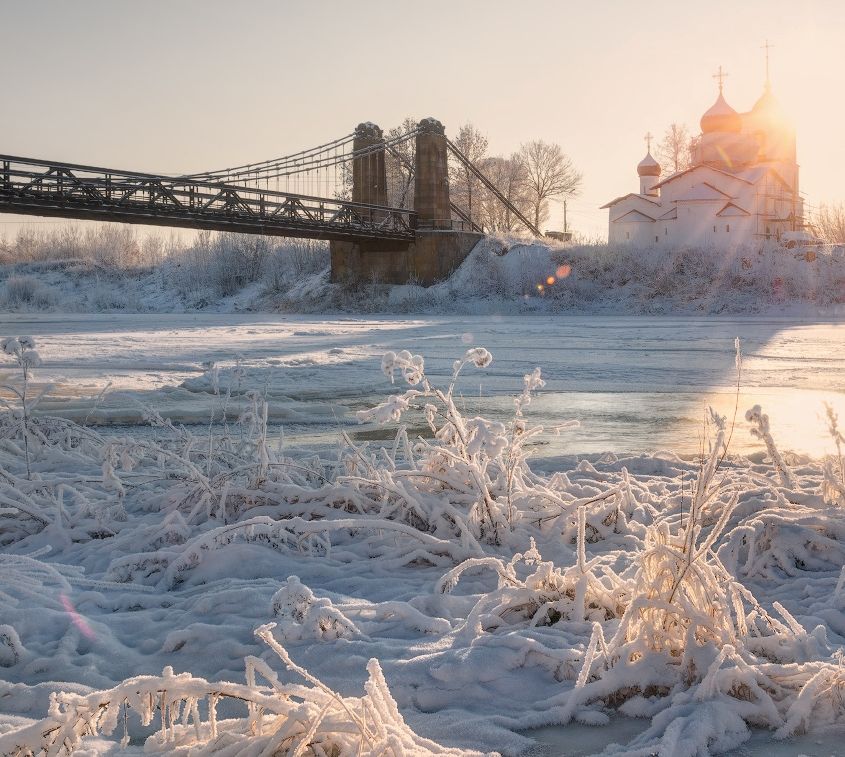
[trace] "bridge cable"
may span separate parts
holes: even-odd
[[[340,143],[350,142],[354,137],[354,132],[326,143],[288,155],[248,164],[191,174],[182,175],[177,178],[199,178],[224,175],[241,172],[272,164],[280,166],[323,152]]]
[[[322,152],[307,156],[308,160],[302,159],[298,162],[280,164],[276,161],[266,161],[260,164],[250,164],[248,170],[227,169],[227,183],[240,182],[248,183],[252,181],[250,174],[261,175],[271,178],[303,173],[324,167],[328,167],[353,160],[365,158],[374,153],[380,152],[388,147],[403,143],[416,135],[417,130],[413,130],[392,139],[353,152],[325,156]],[[216,174],[207,173],[188,176],[181,176],[175,178],[186,178],[201,177],[206,180],[212,179]],[[338,139],[335,149],[343,146]]]
[[[542,236],[541,232],[506,198],[490,179],[487,178],[451,141],[447,139],[447,147],[458,160],[506,207],[533,233],[538,236]]]

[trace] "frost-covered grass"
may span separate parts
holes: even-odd
[[[222,234],[201,234],[188,243],[154,237],[141,240],[123,226],[103,226],[82,234],[71,227],[49,235],[24,235],[0,248],[0,303],[9,310],[76,312],[178,312],[194,310],[387,313],[639,313],[808,312],[841,313],[845,305],[845,246],[826,246],[807,253],[773,246],[723,253],[710,249],[635,248],[603,244],[559,245],[549,240],[528,240],[515,237],[489,237],[481,241],[458,269],[445,280],[427,288],[413,284],[390,286],[373,279],[355,285],[330,283],[328,243]]]
[[[371,659],[367,666],[368,677],[363,697],[343,697],[293,662],[284,648],[273,636],[274,622],[256,628],[256,636],[268,645],[289,670],[310,685],[283,683],[276,672],[264,660],[250,656],[245,659],[246,683],[210,682],[166,667],[160,676],[139,676],[125,680],[112,689],[88,694],[58,693],[51,696],[50,713],[44,720],[0,737],[0,749],[5,755],[70,754],[85,746],[86,739],[100,735],[110,736],[122,724],[121,748],[129,746],[128,714],[131,709],[145,726],[150,726],[158,713],[159,732],[147,739],[144,750],[146,754],[215,755],[393,755],[450,755],[471,757],[479,752],[447,748],[416,735],[404,721],[390,693],[377,660]],[[226,701],[235,701],[246,710],[240,718],[221,718],[217,712]]]
[[[190,310],[272,309],[271,299],[328,265],[328,243],[230,234],[199,233],[190,243],[153,236],[139,238],[131,227],[102,225],[83,232],[70,226],[52,234],[22,234],[12,243],[0,242],[0,302],[7,310],[77,312],[178,312]]]
[[[0,589],[0,710],[34,719],[0,734],[2,754],[63,754],[113,738],[161,754],[463,754],[492,749],[515,755],[529,743],[517,730],[572,721],[603,725],[615,714],[651,719],[650,728],[625,747],[608,753],[698,755],[729,750],[750,737],[749,727],[768,727],[776,739],[845,723],[841,653],[845,639],[844,442],[833,410],[828,416],[832,455],[816,462],[783,451],[762,407],[747,415],[768,456],[760,463],[729,453],[735,420],[710,413],[701,455],[688,461],[670,454],[570,459],[541,474],[530,465],[530,454],[547,434],[568,433],[569,423],[546,429],[532,420],[532,399],[544,387],[540,368],[526,374],[508,423],[466,416],[458,395],[463,374],[490,366],[494,356],[480,346],[465,351],[444,382],[428,376],[423,356],[397,350],[383,356],[382,371],[405,386],[358,417],[397,428],[391,445],[358,444],[343,434],[335,454],[294,455],[268,433],[266,396],[251,389],[237,419],[229,410],[232,387],[210,368],[214,409],[202,434],[187,430],[148,408],[149,433],[103,436],[85,425],[33,413],[39,402],[24,391],[39,360],[33,339],[6,340],[6,353],[21,366],[17,397],[0,418]]]

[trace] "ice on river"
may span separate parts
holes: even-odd
[[[708,403],[731,417],[735,403],[734,338],[740,336],[744,353],[741,408],[761,403],[792,450],[817,456],[828,449],[821,417],[823,401],[834,402],[845,416],[845,325],[774,317],[554,316],[345,317],[189,314],[175,315],[5,315],[0,318],[0,332],[38,335],[44,365],[38,379],[56,384],[41,410],[92,423],[138,423],[142,404],[149,404],[177,423],[207,423],[212,403],[211,382],[202,365],[211,361],[219,366],[222,389],[257,389],[268,394],[270,422],[281,426],[289,443],[322,447],[333,445],[339,426],[375,439],[380,431],[355,424],[352,415],[394,389],[373,367],[385,351],[406,348],[425,354],[431,376],[446,376],[456,355],[469,344],[485,345],[496,356],[495,364],[464,382],[462,400],[468,411],[499,419],[509,416],[522,376],[540,364],[547,384],[533,408],[549,424],[577,418],[582,428],[559,439],[545,439],[543,454],[668,450],[697,455],[704,408]],[[746,434],[739,434],[734,449],[749,452],[757,447]],[[92,399],[110,382],[112,393],[92,412]],[[244,368],[241,380],[232,379],[231,368],[238,363]]]

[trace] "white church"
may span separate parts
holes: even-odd
[[[737,113],[723,97],[723,75],[721,67],[716,77],[719,81],[719,93],[716,101],[700,120],[701,134],[693,150],[691,167],[661,178],[662,168],[649,151],[637,167],[640,191],[618,197],[602,207],[609,210],[609,243],[645,247],[659,246],[708,248],[728,250],[779,239],[784,232],[802,228],[803,204],[800,196],[795,131],[787,122],[773,94],[767,77],[764,92],[748,113]]]

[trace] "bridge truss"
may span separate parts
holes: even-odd
[[[257,182],[243,185],[227,183],[216,173],[193,177],[172,177],[66,163],[0,155],[0,212],[182,227],[258,234],[346,241],[369,239],[402,242],[414,241],[416,218],[412,210],[312,196],[259,187]]]

